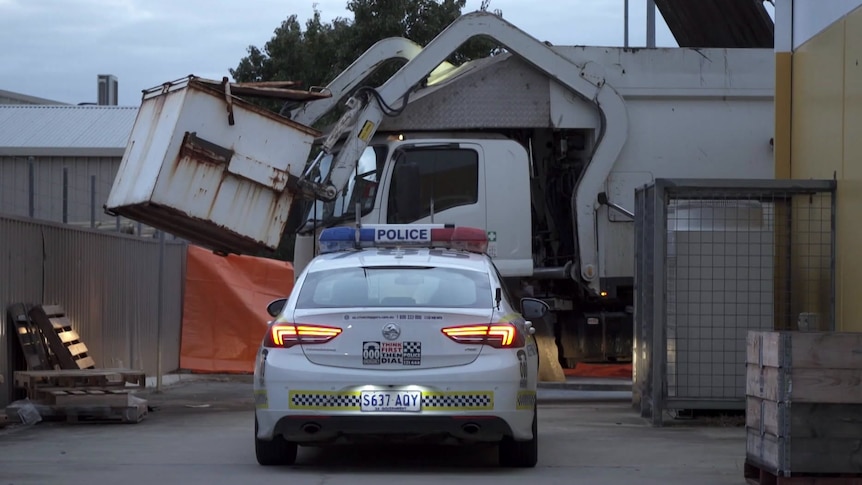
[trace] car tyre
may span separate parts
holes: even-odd
[[[283,436],[279,435],[274,436],[273,439],[268,441],[257,438],[258,426],[257,420],[255,417],[255,452],[258,463],[263,466],[283,466],[295,464],[298,448],[296,443],[285,440]]]
[[[499,462],[501,466],[512,468],[531,468],[536,466],[538,457],[537,409],[534,404],[533,420],[532,423],[532,439],[525,441],[517,441],[510,437],[505,437],[499,444]]]

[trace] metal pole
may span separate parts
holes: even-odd
[[[652,410],[651,421],[653,426],[659,427],[663,425],[664,397],[664,388],[667,370],[666,363],[667,342],[666,337],[666,289],[665,272],[667,253],[666,233],[667,227],[667,199],[666,188],[664,184],[656,182],[654,186],[653,200],[654,208],[653,240],[654,244],[653,292],[653,326],[651,360],[651,374],[652,378],[651,397]]]
[[[95,224],[96,212],[95,208],[96,200],[96,176],[91,174],[90,183],[90,227],[95,229]]]
[[[62,191],[62,220],[63,224],[68,223],[68,168],[64,166],[63,170]]]
[[[830,322],[829,331],[835,331],[837,326],[836,307],[836,291],[837,293],[836,276],[837,242],[836,238],[837,230],[837,195],[834,186],[831,191],[830,224],[831,239],[830,258],[830,314]]]
[[[28,202],[28,209],[30,218],[34,218],[35,208],[35,199],[34,195],[35,183],[35,174],[34,157],[30,156],[28,159],[29,179],[28,180],[29,185]]]
[[[624,46],[629,48],[629,0],[624,0]]]
[[[159,245],[158,280],[157,310],[158,314],[157,319],[157,361],[156,392],[161,392],[162,384],[162,341],[163,311],[163,298],[164,286],[163,282],[165,241],[164,232],[160,230],[158,233]]]
[[[646,41],[648,49],[656,47],[655,32],[656,25],[655,6],[655,0],[647,0],[647,4],[646,19],[647,23],[646,28]]]

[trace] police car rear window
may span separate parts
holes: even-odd
[[[309,273],[300,289],[296,309],[360,307],[375,307],[488,308],[493,306],[489,275],[483,272],[452,268],[432,267],[340,268]]]

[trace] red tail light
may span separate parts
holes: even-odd
[[[523,333],[518,330],[515,326],[509,323],[496,323],[490,324],[466,325],[442,328],[442,332],[453,341],[464,344],[484,344],[496,348],[516,348],[525,346],[525,339]]]
[[[335,338],[342,332],[342,328],[319,325],[282,323],[274,323],[266,334],[265,345],[267,347],[289,348],[299,344],[320,344],[325,343]]]

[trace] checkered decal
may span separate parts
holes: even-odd
[[[409,341],[405,341],[403,344],[403,348],[402,352],[405,354],[412,353],[421,353],[421,342]]]
[[[536,393],[533,391],[520,391],[517,396],[516,401],[516,407],[518,410],[527,409],[532,409],[536,401]]]
[[[330,393],[317,391],[291,391],[289,395],[289,408],[294,409],[335,410],[359,410],[361,400],[359,392],[334,392]],[[494,409],[493,392],[482,393],[456,392],[440,393],[423,394],[421,404],[422,410],[448,410],[452,409],[469,410]]]
[[[360,409],[360,395],[357,393],[316,393],[290,392],[290,408],[318,409]]]
[[[487,393],[485,394],[435,394],[423,395],[422,400],[422,409],[428,409],[493,409],[493,394]]]

